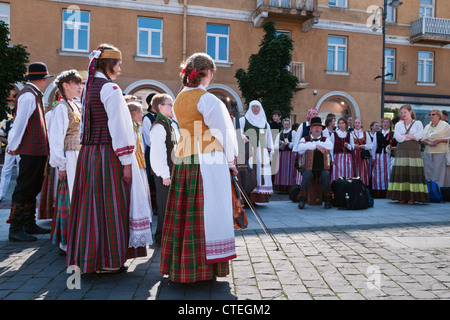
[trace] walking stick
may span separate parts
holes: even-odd
[[[258,213],[256,211],[253,205],[249,200],[246,194],[242,189],[240,185],[240,183],[236,183],[236,185],[240,193],[247,203],[255,216],[258,222],[266,234],[266,235],[270,236],[276,247],[276,251],[280,251],[277,243],[272,233],[269,228],[265,225],[262,219]],[[237,177],[235,177],[237,181],[239,181]]]

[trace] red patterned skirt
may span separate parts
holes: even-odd
[[[354,176],[356,177],[360,177],[361,181],[365,184],[363,185],[369,186],[370,182],[370,165],[371,159],[362,159],[361,156],[361,150],[356,150],[353,154],[355,167],[354,168]]]
[[[274,191],[288,192],[291,185],[296,185],[296,179],[297,171],[294,166],[295,158],[295,154],[291,150],[287,151],[279,151],[279,167],[277,172],[274,178]]]
[[[332,181],[339,179],[340,177],[347,178],[352,178],[353,176],[353,172],[352,155],[353,154],[345,152],[347,153],[340,153],[334,154],[333,158],[332,175]]]
[[[54,217],[56,204],[55,179],[57,179],[56,174],[56,169],[52,167],[47,163],[47,174],[45,175],[43,184],[40,195],[40,200],[38,214],[39,219],[51,219]]]
[[[128,259],[147,255],[146,247],[128,248],[129,236],[130,187],[122,181],[123,170],[120,162],[115,153],[110,143],[103,145],[82,145],[79,155],[73,189],[67,247],[67,265],[78,265],[83,273],[91,273],[103,268],[121,268]]]
[[[163,275],[168,275],[170,280],[174,282],[187,283],[210,280],[215,276],[224,277],[229,274],[229,262],[207,263],[206,255],[204,217],[203,186],[199,163],[197,157],[193,156],[184,164],[183,159],[177,158],[174,167],[169,192],[162,235],[160,271]]]

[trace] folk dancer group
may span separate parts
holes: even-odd
[[[147,247],[153,243],[151,228],[154,207],[158,214],[155,244],[161,247],[160,271],[173,281],[187,283],[211,279],[215,276],[226,276],[229,272],[229,261],[236,257],[232,211],[230,174],[236,175],[237,137],[229,112],[223,102],[206,91],[216,72],[214,61],[207,54],[195,53],[182,63],[180,77],[184,87],[175,100],[164,94],[152,95],[147,102],[153,117],[143,116],[140,103],[127,103],[120,88],[114,83],[121,70],[121,52],[113,46],[104,44],[91,53],[87,75],[83,78],[77,70],[65,70],[55,80],[59,95],[53,107],[45,114],[42,98],[47,79],[51,77],[44,63],[30,63],[26,87],[15,97],[14,126],[9,134],[7,152],[11,156],[20,155],[20,168],[11,204],[9,240],[14,241],[37,241],[33,234],[52,233],[52,240],[66,257],[67,265],[78,265],[83,273],[116,273],[125,271],[126,259],[145,256]],[[267,202],[275,187],[297,184],[302,186],[300,207],[304,207],[305,197],[313,176],[311,170],[303,170],[301,174],[292,168],[296,159],[311,151],[320,158],[332,160],[332,167],[319,166],[319,178],[324,192],[325,208],[331,208],[331,181],[339,177],[348,178],[358,176],[375,191],[403,202],[428,201],[423,165],[417,140],[427,145],[430,161],[442,161],[442,157],[434,156],[431,148],[438,146],[440,151],[448,140],[448,126],[435,121],[424,139],[422,123],[415,120],[414,112],[407,106],[400,108],[402,118],[391,132],[391,119],[381,120],[382,129],[363,132],[361,119],[356,118],[350,131],[348,118],[337,119],[330,117],[323,126],[316,108],[309,110],[306,121],[292,131],[288,118],[281,121],[279,113],[274,113],[275,123],[268,124],[262,104],[256,100],[251,102],[245,116],[239,119],[241,131],[239,139],[248,140],[252,147],[248,165],[256,164],[257,186],[250,195],[253,202]],[[52,231],[36,225],[36,196],[46,197],[45,190],[52,190],[50,205],[53,209]],[[271,165],[274,146],[273,127],[280,150],[277,173],[273,176]],[[156,206],[152,205],[148,172],[153,175],[156,192]],[[44,174],[53,168],[54,180],[47,179],[55,188],[43,188]]]

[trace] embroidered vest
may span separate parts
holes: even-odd
[[[78,108],[75,102],[72,102],[70,106],[66,101],[62,100],[61,101],[67,108],[69,122],[64,141],[64,150],[67,151],[71,150],[75,151],[79,151],[81,146],[79,139],[80,124],[80,120],[77,115],[78,120],[75,117],[74,111],[72,107]]]
[[[15,102],[15,112],[19,106],[17,104],[20,96],[28,92],[32,93],[35,97],[36,107],[29,119],[20,144],[17,150],[19,154],[35,156],[49,156],[49,151],[48,134],[42,100],[42,96],[31,87],[27,86],[18,93]]]
[[[176,136],[175,131],[171,124],[166,120],[162,117],[158,116],[156,120],[153,124],[150,130],[152,129],[154,125],[158,124],[162,125],[166,132],[166,136],[165,143],[166,147],[167,161],[170,171],[172,171],[173,165],[173,158],[174,160],[173,154],[174,150],[177,146]]]
[[[223,151],[222,145],[212,135],[204,120],[203,115],[198,111],[197,106],[201,96],[207,92],[202,89],[193,89],[195,90],[182,91],[177,97],[174,103],[174,109],[180,129],[181,137],[176,149],[176,157],[185,157],[201,153],[210,153],[214,151]]]
[[[93,82],[90,89],[90,93],[88,98],[87,108],[89,108],[88,119],[85,119],[84,130],[87,130],[88,134],[83,134],[81,144],[85,145],[104,144],[111,144],[112,142],[108,126],[108,119],[106,111],[100,97],[100,92],[104,84],[108,83],[108,80],[101,78],[94,78]]]
[[[344,147],[344,143],[346,142],[350,144],[350,132],[347,131],[347,134],[345,138],[342,138],[338,136],[337,132],[335,132],[333,133],[335,137],[334,148],[334,154],[342,153],[346,153],[351,152],[346,148]]]

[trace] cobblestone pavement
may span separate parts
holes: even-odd
[[[64,257],[59,256],[56,246],[52,245],[48,235],[40,236],[38,241],[31,243],[14,243],[7,240],[8,226],[5,222],[9,214],[9,209],[0,209],[0,300],[33,300],[46,299],[69,300],[213,300],[302,300],[339,299],[346,300],[403,299],[450,299],[450,207],[448,203],[415,205],[400,205],[385,199],[375,199],[375,207],[360,211],[348,211],[309,206],[304,210],[298,210],[295,203],[274,197],[274,201],[257,207],[258,212],[267,226],[271,229],[279,247],[278,252],[272,239],[263,231],[251,212],[247,210],[250,225],[245,231],[236,231],[237,258],[230,264],[230,273],[227,277],[188,285],[173,283],[159,273],[160,251],[156,248],[150,248],[148,257],[127,261],[128,273],[113,275],[82,275],[79,288],[70,289],[76,282],[66,267]],[[50,221],[38,221],[49,228]]]

